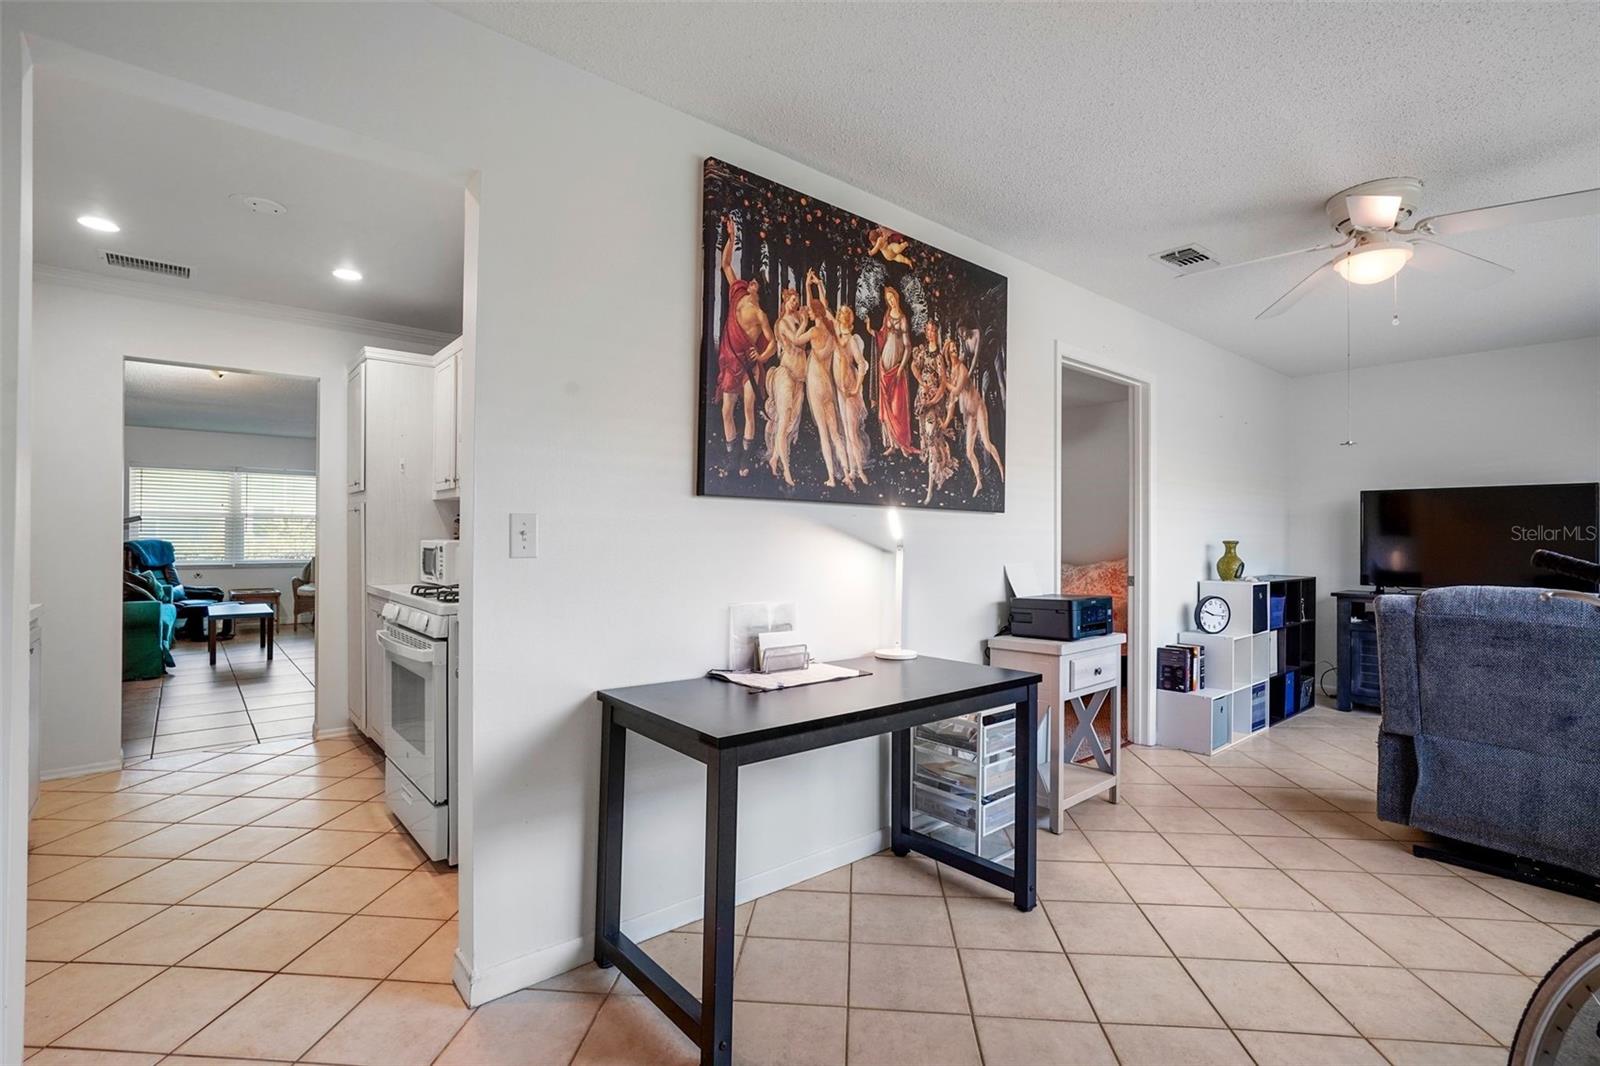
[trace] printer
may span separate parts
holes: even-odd
[[[1113,631],[1112,599],[1107,596],[1053,594],[1049,595],[1014,597],[1009,601],[1009,627],[1012,635],[1062,641],[1073,641],[1089,637],[1107,635]]]

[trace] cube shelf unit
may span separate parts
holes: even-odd
[[[1315,698],[1316,668],[1316,581],[1313,577],[1298,575],[1266,575],[1253,579],[1269,586],[1270,626],[1278,635],[1277,660],[1269,686],[1270,722],[1275,723],[1311,707]]]
[[[1228,630],[1216,635],[1187,631],[1178,633],[1178,642],[1204,647],[1205,688],[1195,692],[1157,691],[1158,744],[1210,755],[1310,707],[1314,703],[1316,581],[1312,577],[1297,575],[1267,575],[1230,582],[1201,581],[1196,596],[1223,595],[1234,607]]]
[[[1203,647],[1206,688],[1190,692],[1157,690],[1158,744],[1212,755],[1269,726],[1270,682],[1277,659],[1278,634],[1270,630],[1257,633],[1215,634],[1187,631],[1178,633],[1178,642]]]

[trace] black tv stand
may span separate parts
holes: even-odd
[[[1332,593],[1336,603],[1337,707],[1339,711],[1350,711],[1357,708],[1379,710],[1378,661],[1375,598],[1381,594],[1379,590],[1351,589]]]

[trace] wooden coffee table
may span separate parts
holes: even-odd
[[[277,610],[270,603],[248,603],[233,601],[208,603],[206,615],[206,627],[210,664],[215,666],[217,651],[217,625],[219,621],[231,621],[236,623],[253,619],[259,620],[261,645],[266,651],[267,660],[273,659]]]
[[[278,588],[263,587],[261,588],[245,588],[231,590],[227,595],[228,600],[243,603],[263,603],[270,604],[276,612],[280,610],[281,604],[281,592]]]

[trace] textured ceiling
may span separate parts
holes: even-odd
[[[94,274],[454,334],[461,328],[464,191],[437,177],[419,175],[297,143],[81,80],[49,67],[39,68],[36,87],[34,213],[35,262]],[[189,280],[160,277],[105,265],[104,249],[191,267]],[[234,194],[270,197],[289,208],[282,216],[259,215],[229,199]],[[86,213],[106,215],[122,225],[121,233],[103,235],[76,225],[75,218]],[[351,285],[332,278],[329,271],[348,261],[364,272],[364,281]]]
[[[125,361],[124,424],[132,426],[310,438],[316,437],[317,385],[314,379],[228,370],[219,379],[211,369],[134,360]]]
[[[1398,174],[1424,179],[1423,215],[1600,186],[1600,5],[1592,4],[740,4],[467,3],[446,5],[464,16],[850,182],[1091,289],[1288,374],[1342,367],[1345,350],[1343,292],[1331,286],[1276,320],[1256,323],[1253,316],[1317,265],[1308,257],[1179,281],[1150,254],[1197,241],[1226,263],[1311,245],[1331,237],[1321,209],[1327,196],[1360,181]],[[1600,334],[1600,220],[1587,219],[1460,236],[1456,246],[1515,268],[1515,276],[1488,289],[1468,292],[1447,275],[1408,271],[1400,281],[1401,326],[1391,327],[1389,286],[1354,291],[1353,359],[1371,364]]]

